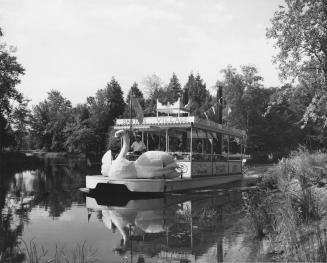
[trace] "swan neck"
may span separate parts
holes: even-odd
[[[129,140],[130,142],[128,135],[126,134],[124,134],[122,138],[123,142],[123,144],[120,152],[118,156],[118,158],[126,158],[127,152],[128,154],[129,146]]]

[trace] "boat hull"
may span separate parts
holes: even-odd
[[[242,180],[243,176],[242,174],[233,174],[235,175],[217,176],[212,176],[197,178],[164,179],[110,179],[107,177],[100,175],[90,176],[86,176],[86,187],[90,189],[96,189],[100,185],[104,185],[108,184],[112,186],[115,185],[118,187],[121,186],[126,187],[128,191],[132,192],[141,193],[162,193],[179,192],[183,192],[203,188],[207,188],[228,183],[234,182]]]

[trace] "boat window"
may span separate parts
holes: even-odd
[[[213,136],[213,150],[212,161],[216,162],[219,161],[226,161],[227,157],[226,159],[222,154],[222,153],[223,135],[220,133],[213,133],[215,132],[211,133]]]
[[[144,135],[145,140],[144,144],[145,143],[147,147],[147,150],[152,150],[166,151],[166,135],[165,130],[160,130],[158,131],[145,132],[145,137]]]
[[[222,152],[222,134],[213,132],[212,134],[213,138],[213,154],[221,154]]]
[[[190,128],[181,128],[179,129],[175,128],[173,129],[169,129],[168,132],[168,138],[169,142],[168,147],[168,151],[172,153],[172,155],[174,155],[177,160],[189,160],[190,158]]]
[[[201,129],[193,128],[192,138],[192,144],[193,152],[192,154],[193,160],[204,161],[211,161],[211,158],[213,146],[213,137],[212,133],[206,131]]]
[[[242,138],[233,136],[230,136],[229,141],[229,151],[230,149],[229,159],[233,160],[237,160],[241,159],[242,153]]]
[[[223,157],[228,158],[229,152],[229,145],[228,140],[229,142],[229,136],[227,135],[223,135],[222,138],[222,156],[225,156]]]

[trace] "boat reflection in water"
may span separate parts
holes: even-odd
[[[241,195],[239,191],[227,192],[215,192],[211,194],[207,192],[201,192],[190,195],[167,195],[160,197],[145,199],[121,200],[121,197],[104,198],[100,196],[87,197],[86,204],[90,217],[94,213],[101,213],[104,225],[113,232],[118,230],[122,237],[120,242],[113,250],[124,258],[131,262],[221,262],[230,259],[228,253],[231,244],[237,242],[238,236],[224,235],[229,228],[234,228],[241,210],[235,208],[240,206]]]

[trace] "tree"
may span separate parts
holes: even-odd
[[[139,102],[142,107],[144,107],[144,103],[145,103],[144,97],[142,91],[138,88],[138,84],[135,82],[134,82],[129,91],[127,95],[126,102],[127,105],[130,101],[130,97],[132,93],[134,97],[138,98]]]
[[[184,91],[188,94],[189,101],[189,105],[191,113],[195,115],[198,115],[206,110],[212,106],[212,99],[207,89],[206,90],[206,85],[201,78],[199,74],[197,74],[195,78],[192,72],[188,78],[188,80],[184,87]]]
[[[17,149],[21,149],[29,147],[29,145],[27,145],[27,138],[29,130],[31,117],[31,111],[28,107],[29,100],[27,99],[23,99],[21,103],[16,107],[14,109],[10,117],[10,122],[15,135],[15,140],[17,144]]]
[[[65,139],[65,135],[64,131],[66,124],[70,122],[72,105],[70,101],[62,96],[62,94],[58,91],[53,90],[48,93],[48,98],[34,107],[33,110],[31,124],[33,136],[36,141],[36,146],[42,148],[46,150],[57,151],[61,151],[65,150],[64,143]]]
[[[160,88],[161,89],[163,86],[163,82],[159,76],[154,73],[153,74],[146,77],[142,82],[143,88],[147,99],[148,99],[155,96],[155,92],[156,94]]]
[[[224,122],[227,122],[230,126],[241,129],[246,129],[246,111],[244,114],[243,107],[243,102],[242,100],[245,88],[242,75],[237,72],[238,71],[229,64],[226,69],[220,70],[223,74],[223,80],[217,82],[216,86],[223,85],[223,93],[224,103],[226,107],[224,109],[223,116]]]
[[[84,153],[91,154],[89,153],[98,154],[101,148],[100,145],[100,136],[98,135],[93,127],[90,127],[90,112],[87,104],[79,104],[71,110],[72,117],[66,125],[64,131],[65,135],[65,139],[64,146],[66,151],[72,153]]]
[[[123,97],[123,93],[119,84],[113,77],[109,84],[108,82],[105,88],[97,91],[95,97],[90,97],[87,99],[90,111],[90,127],[95,130],[96,134],[100,136],[100,140],[101,150],[105,150],[106,140],[106,136],[109,129],[114,123],[115,119],[122,115],[124,111],[125,103]]]
[[[177,77],[175,73],[174,72],[167,87],[168,98],[168,102],[172,103],[178,100],[178,98],[180,98],[182,93],[181,84],[180,85],[179,80]]]
[[[82,123],[74,123],[76,124],[66,128],[65,131],[67,133],[67,137],[64,143],[65,148],[68,152],[73,153],[91,153],[95,154],[98,153],[100,137],[101,136],[97,135],[93,129],[81,124]]]
[[[296,111],[292,110],[289,104],[285,101],[278,106],[274,105],[273,110],[267,114],[267,108],[272,106],[272,101],[276,99],[280,91],[275,88],[265,88],[261,82],[263,79],[259,74],[255,66],[251,65],[241,66],[241,70],[240,74],[234,67],[230,66],[223,70],[224,77],[223,81],[217,82],[217,86],[222,85],[225,108],[224,111],[224,118],[228,125],[237,128],[242,129],[247,131],[247,152],[255,156],[262,155],[266,157],[270,154],[277,158],[287,154],[291,150],[295,149],[301,140],[302,133],[297,123],[299,120],[296,115]]]
[[[327,110],[324,106],[327,101],[326,93],[327,89],[327,0],[285,0],[285,4],[279,7],[271,21],[272,25],[267,31],[267,37],[271,39],[275,40],[275,48],[279,49],[278,55],[274,58],[275,62],[279,64],[282,78],[287,79],[290,77],[297,78],[301,81],[306,83],[315,92],[311,102],[304,113],[303,120],[305,125],[310,121],[319,121],[322,126],[327,127]]]
[[[8,117],[12,110],[12,101],[22,102],[22,96],[20,92],[16,89],[16,85],[20,83],[20,78],[24,73],[24,68],[17,62],[17,58],[12,55],[13,49],[9,50],[6,48],[6,44],[0,43],[0,123],[1,121],[0,130],[0,152],[3,147],[5,142],[10,142],[4,139],[9,136]],[[0,27],[0,40],[3,35]]]
[[[144,110],[145,115],[150,116],[156,116],[156,107],[157,99],[160,99],[161,102],[163,102],[162,100],[164,97],[163,87],[163,83],[160,77],[155,74],[151,74],[153,75],[148,76],[142,81],[143,89],[144,89],[147,96],[146,98],[145,105],[145,112]]]
[[[145,99],[144,99],[142,91],[138,88],[138,84],[135,82],[134,82],[129,91],[127,95],[125,109],[123,115],[124,118],[129,118],[130,116],[130,97],[132,93],[133,95],[133,96],[137,98],[143,110],[145,106]],[[132,117],[135,117],[136,115],[134,109],[132,109]]]
[[[15,146],[15,139],[14,134],[6,118],[1,114],[0,115],[0,151],[2,151],[3,147]]]
[[[293,127],[293,136],[283,142],[287,144],[293,141],[295,145],[294,139],[297,138],[297,144],[305,145],[309,150],[326,149],[327,141],[327,133],[325,128],[316,120],[309,120],[304,126],[303,116],[311,102],[314,95],[314,90],[304,82],[301,82],[296,85],[286,85],[276,91],[271,98],[270,102],[265,115],[269,115],[275,112],[279,117],[283,117],[286,113],[290,116],[287,121],[289,125]],[[279,137],[285,136],[285,132],[281,132]]]

